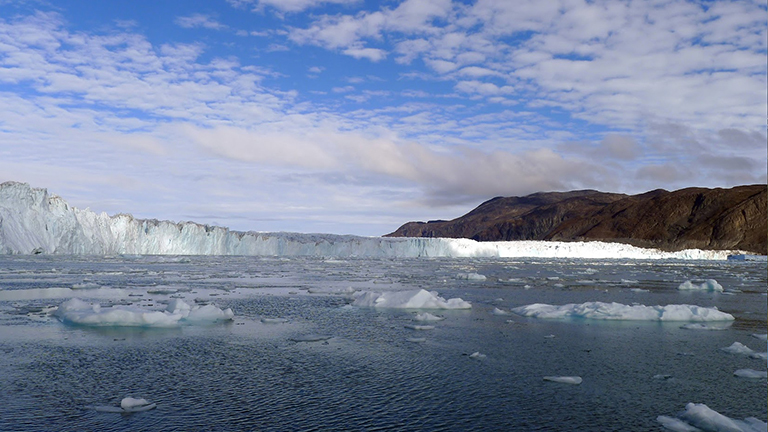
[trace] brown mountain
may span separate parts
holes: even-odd
[[[626,195],[589,190],[562,192],[537,193],[523,197],[496,197],[482,204],[464,216],[448,221],[409,222],[387,236],[398,237],[436,237],[469,238],[481,241],[516,240],[594,240],[622,242],[644,247],[653,247],[669,250],[679,250],[688,248],[711,249],[737,249],[765,255],[768,251],[768,185],[749,185],[725,189],[689,188],[671,192],[660,189],[637,195]]]

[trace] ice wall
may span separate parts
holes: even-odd
[[[724,260],[733,251],[713,251],[691,250],[671,253],[650,249],[643,249],[617,243],[591,242],[543,242],[539,241],[479,242],[467,239],[358,237],[327,234],[309,234],[241,232],[189,222],[174,223],[169,221],[143,220],[124,214],[112,216],[72,207],[59,197],[48,193],[45,189],[33,188],[24,183],[8,182],[0,184],[0,254],[78,254],[101,255],[124,254],[221,255],[304,256],[339,257],[541,257],[564,258],[689,259],[707,259]]]

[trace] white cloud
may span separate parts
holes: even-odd
[[[180,26],[186,28],[203,28],[215,30],[221,30],[228,27],[224,25],[207,15],[201,14],[194,14],[189,16],[178,17],[173,21]]]
[[[492,83],[473,80],[470,81],[461,81],[455,85],[456,90],[464,93],[485,95],[486,96],[494,96],[514,93],[514,88],[511,86],[498,86]]]
[[[359,0],[258,0],[258,7],[261,8],[267,6],[277,9],[284,12],[298,12],[328,4],[347,4],[349,5],[359,3]]]
[[[342,51],[342,53],[358,59],[363,58],[376,62],[383,60],[387,55],[386,51],[380,49],[368,48],[348,48]]]

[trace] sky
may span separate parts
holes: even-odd
[[[494,196],[520,196],[536,192],[586,189],[633,194],[659,188],[724,187],[767,182],[767,9],[765,1],[602,0],[383,0],[166,0],[162,1],[0,0],[0,181],[22,181],[63,197],[71,205],[109,214],[126,213],[142,218],[205,223],[239,230],[376,235],[388,234],[409,220],[454,219]]]

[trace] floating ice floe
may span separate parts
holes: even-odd
[[[758,339],[765,341],[768,341],[768,334],[752,334],[751,336]]]
[[[470,353],[469,358],[476,360],[483,360],[487,358],[487,356],[486,355],[479,352],[475,352],[471,354]]]
[[[680,327],[681,329],[694,330],[716,331],[720,331],[728,329],[732,323],[730,322],[726,322],[724,323],[711,324],[697,323],[691,323],[685,324]]]
[[[431,292],[421,289],[422,290],[392,291],[379,293],[373,292],[360,292],[353,294],[355,299],[352,304],[361,307],[392,308],[409,309],[470,309],[472,304],[459,298],[455,298],[447,300],[439,296],[435,290]]]
[[[715,308],[708,308],[692,305],[670,305],[664,306],[626,305],[618,303],[588,302],[581,304],[568,304],[560,306],[544,304],[535,304],[514,308],[513,312],[523,316],[547,319],[560,319],[575,318],[605,320],[669,321],[692,321],[696,322],[711,321],[733,321],[734,317]]]
[[[278,324],[287,323],[289,319],[283,318],[261,318],[260,322],[267,324]]]
[[[745,355],[750,356],[756,353],[754,351],[740,342],[735,342],[728,347],[720,348],[722,352],[723,351],[730,354]]]
[[[488,280],[486,276],[481,274],[475,273],[469,272],[471,273],[459,273],[456,275],[456,279],[462,280],[475,281],[483,281]]]
[[[578,376],[545,376],[542,380],[547,381],[561,383],[574,385],[578,385],[582,383],[582,378]]]
[[[95,283],[89,282],[83,282],[85,283],[75,284],[72,287],[72,289],[94,289],[101,288],[101,285]]]
[[[683,283],[678,286],[678,290],[683,290],[706,291],[712,291],[723,292],[724,290],[722,286],[716,280],[712,279],[707,279],[703,284],[697,285],[690,280]]]
[[[179,299],[174,299],[170,302],[165,310],[150,310],[132,306],[119,305],[108,307],[103,307],[98,304],[89,304],[77,298],[73,298],[61,304],[54,314],[64,322],[78,325],[97,326],[153,327],[174,327],[185,324],[202,324],[233,320],[234,314],[231,309],[223,310],[211,304],[203,306],[192,306]]]
[[[150,410],[156,408],[156,404],[150,402],[145,399],[141,398],[126,397],[121,400],[120,407],[110,406],[101,406],[95,407],[96,410],[102,412],[129,413],[141,412]]]
[[[495,315],[501,315],[499,316],[509,315],[510,313],[510,312],[503,310],[499,308],[495,308],[492,310],[492,314]]]
[[[751,369],[739,369],[734,372],[734,376],[753,379],[768,378],[768,371],[759,371]]]
[[[427,322],[432,322],[444,320],[445,318],[441,316],[434,315],[428,312],[424,312],[422,313],[418,313],[414,316],[414,320],[416,321]]]
[[[678,414],[677,418],[665,416],[658,416],[656,420],[666,428],[675,432],[766,432],[768,429],[768,425],[757,418],[749,417],[743,420],[736,420],[723,415],[711,409],[704,404],[688,403],[684,411]]]
[[[435,326],[431,325],[405,325],[405,329],[406,328],[413,330],[431,330],[435,329]]]

